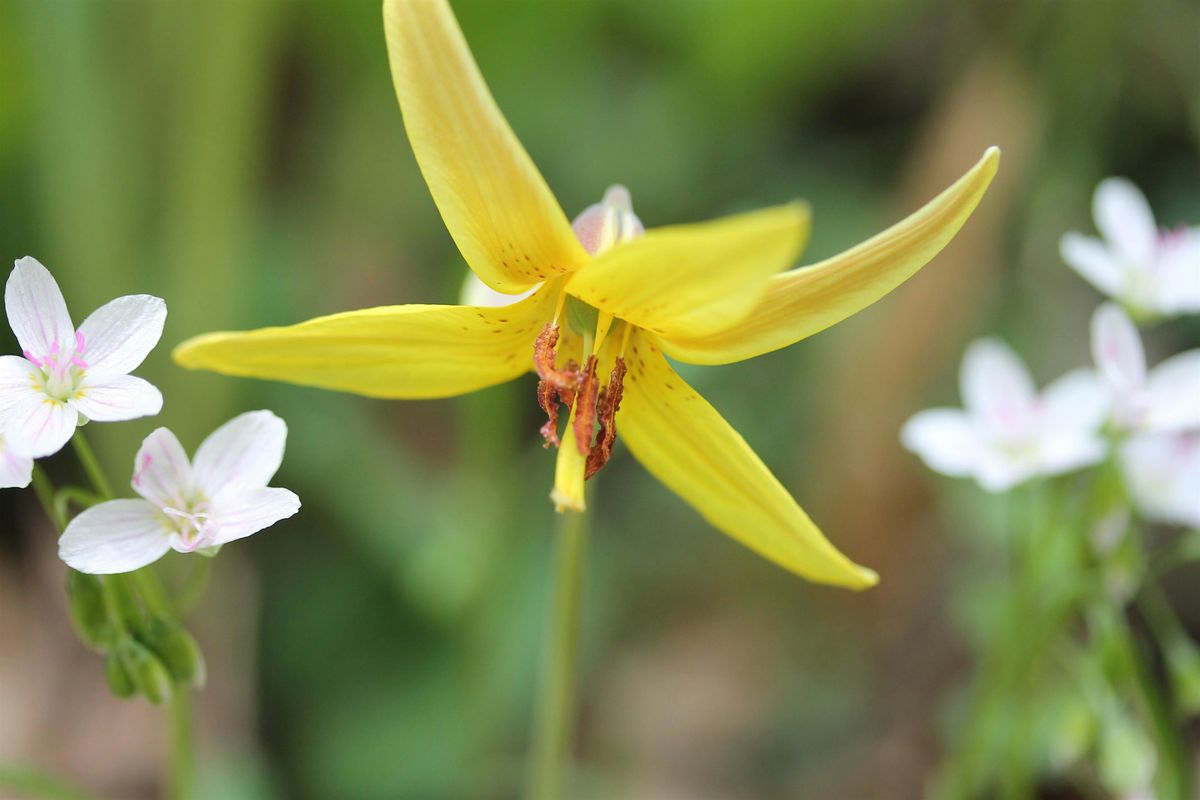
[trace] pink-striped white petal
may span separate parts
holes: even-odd
[[[237,493],[266,486],[281,464],[286,440],[287,428],[285,422],[269,411],[263,410],[241,414],[214,431],[198,448],[194,461],[196,486],[215,503],[227,492]]]
[[[937,408],[919,412],[907,421],[901,430],[901,441],[906,448],[920,456],[929,468],[942,474],[954,477],[964,477],[974,474],[981,456],[981,444],[972,420],[959,409]]]
[[[1145,423],[1149,430],[1166,431],[1200,430],[1200,349],[1175,355],[1165,360],[1150,371],[1147,383],[1147,403]]]
[[[1146,383],[1146,368],[1144,348],[1136,326],[1122,308],[1112,303],[1105,303],[1096,310],[1091,321],[1091,345],[1094,361],[1114,390],[1120,394],[1127,395],[1140,391]]]
[[[175,435],[168,429],[162,426],[145,438],[135,458],[134,470],[131,485],[136,492],[159,508],[184,506],[194,487],[193,470],[186,453]]]
[[[1126,481],[1137,508],[1147,518],[1162,522],[1200,528],[1200,493],[1196,487],[1200,485],[1200,434],[1179,435],[1161,434],[1145,434],[1129,440],[1122,448],[1122,466]]]
[[[80,325],[79,332],[83,351],[75,355],[87,364],[88,371],[100,374],[115,375],[127,374],[141,364],[160,339],[166,317],[166,305],[162,299],[148,295],[133,295],[116,298],[95,311]]]
[[[31,363],[20,356],[0,356],[0,413],[33,394],[42,394],[36,388],[41,376],[40,371]]]
[[[74,328],[61,292],[55,280],[46,268],[35,259],[27,256],[16,261],[6,285],[5,304],[8,320],[21,348],[39,358],[74,347]]]
[[[156,387],[143,379],[127,375],[113,375],[93,379],[90,375],[69,401],[79,412],[89,419],[100,422],[127,420],[156,415],[161,411],[163,400],[161,393]]]
[[[0,488],[25,488],[31,481],[33,463],[32,459],[18,455],[7,446],[2,436],[0,436]]]
[[[1157,268],[1156,304],[1161,312],[1168,314],[1193,313],[1200,311],[1200,228],[1184,228],[1160,234],[1159,247],[1159,260]]]
[[[1043,436],[1050,437],[1065,431],[1097,432],[1103,427],[1109,408],[1109,394],[1099,375],[1092,369],[1080,368],[1067,373],[1050,384],[1043,390],[1041,403]]]
[[[214,544],[219,545],[251,535],[297,513],[301,505],[298,496],[287,489],[268,487],[240,493],[226,492],[219,501],[214,502],[210,512],[217,528]]]
[[[960,379],[962,397],[966,411],[988,429],[1001,436],[1012,437],[1024,435],[1032,428],[1035,419],[1036,393],[1032,378],[1022,361],[1006,344],[997,339],[983,339],[972,343],[965,354]]]
[[[153,504],[144,500],[122,499],[102,503],[84,511],[71,521],[59,540],[59,554],[61,559],[74,569],[92,574],[112,574],[133,571],[156,561],[169,550],[168,530],[165,518]]]
[[[69,404],[51,399],[41,393],[31,392],[4,411],[3,436],[13,451],[29,458],[42,458],[58,452],[69,441],[77,426],[79,413]]]
[[[1102,242],[1094,238],[1072,232],[1064,235],[1060,242],[1060,254],[1063,261],[1073,268],[1082,277],[1107,296],[1120,297],[1126,288],[1127,270],[1119,264],[1107,246]]]
[[[1142,266],[1149,265],[1156,256],[1158,232],[1153,213],[1143,193],[1129,180],[1122,178],[1109,178],[1102,181],[1096,189],[1093,202],[1093,213],[1097,228],[1122,257],[1134,264]]]

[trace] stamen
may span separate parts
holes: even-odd
[[[578,381],[578,369],[572,362],[568,362],[565,369],[561,370],[556,367],[556,348],[559,337],[559,330],[557,325],[549,322],[543,329],[535,341],[534,352],[534,361],[535,369],[541,380],[551,383],[558,389],[563,390],[569,389],[574,390]]]
[[[578,367],[573,360],[569,360],[563,369],[558,369],[556,348],[560,331],[555,323],[548,323],[535,341],[534,354],[535,369],[540,379],[538,386],[538,403],[547,415],[549,421],[540,429],[547,447],[561,445],[557,430],[559,402],[570,408],[575,400],[578,381]]]
[[[611,455],[616,436],[615,416],[620,407],[623,393],[623,381],[626,371],[624,358],[617,356],[610,377],[608,385],[601,390],[597,406],[597,414],[599,429],[595,443],[589,451],[585,470],[585,480],[589,479],[607,463]],[[627,331],[625,342],[629,339]]]
[[[75,336],[76,342],[75,353],[79,354],[83,353],[86,345],[85,338],[81,331],[76,331]]]
[[[550,446],[559,447],[560,443],[557,429],[559,412],[560,392],[552,384],[543,380],[538,383],[538,401],[540,406],[547,415],[548,421],[541,427],[540,432],[544,439],[544,446],[547,450]]]
[[[44,367],[44,361],[34,356],[32,352],[28,350],[24,350],[23,353],[24,358],[36,367],[40,369]]]
[[[596,401],[598,388],[597,375],[597,358],[594,354],[588,357],[586,369],[576,397],[574,427],[575,441],[580,455],[587,455],[591,445],[594,424],[596,416]]]

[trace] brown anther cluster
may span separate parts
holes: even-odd
[[[597,359],[593,354],[588,359],[576,397],[574,426],[575,440],[580,455],[587,455],[590,447],[596,414],[596,402],[598,390],[597,373]]]
[[[595,355],[589,356],[586,367],[582,372],[572,359],[561,370],[557,367],[555,350],[559,337],[558,326],[548,323],[534,342],[534,365],[540,380],[538,386],[538,403],[549,418],[540,430],[547,448],[561,444],[557,429],[560,404],[575,408],[574,437],[579,453],[586,456],[585,479],[591,477],[609,461],[616,438],[615,416],[620,406],[626,369],[624,359],[617,357],[607,385],[601,388],[597,376],[598,360]],[[598,422],[598,430],[593,444],[593,432]]]
[[[558,447],[560,442],[557,430],[559,402],[569,407],[574,403],[579,376],[578,367],[574,361],[569,361],[563,370],[557,369],[555,349],[559,338],[558,326],[548,322],[535,341],[534,354],[535,369],[540,379],[538,387],[538,402],[547,415],[549,421],[540,428],[545,441],[545,447]]]
[[[600,391],[596,412],[599,428],[595,442],[588,455],[585,472],[585,480],[590,478],[605,465],[611,456],[616,437],[615,414],[619,410],[623,392],[623,381],[626,370],[624,359],[619,356],[615,361],[610,377],[608,385]]]

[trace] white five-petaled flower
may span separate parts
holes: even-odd
[[[202,443],[191,463],[174,433],[161,427],[146,438],[136,457],[132,486],[143,499],[121,499],[104,502],[81,513],[68,525],[59,542],[60,558],[78,571],[100,574],[127,572],[156,561],[170,549],[185,553],[215,547],[250,535],[295,514],[300,507],[299,498],[289,490],[267,486],[282,462],[287,431],[285,423],[268,410],[244,413],[219,428]]]
[[[8,321],[25,356],[0,356],[0,434],[9,448],[24,457],[38,458],[54,454],[68,442],[80,420],[117,421],[158,414],[163,397],[151,383],[127,374],[140,365],[161,336],[167,311],[162,299],[146,295],[121,296],[96,310],[76,330],[55,279],[37,260],[27,257],[18,260],[6,284],[5,303]]]
[[[1109,389],[1113,425],[1122,432],[1167,432],[1200,429],[1200,348],[1172,356],[1148,371],[1142,340],[1135,325],[1126,312],[1115,304],[1107,303],[1097,309],[1091,323],[1091,342],[1094,360]]]
[[[1200,432],[1183,434],[1151,433],[1136,435],[1121,445],[1120,456],[1126,484],[1135,505],[1144,517],[1164,523],[1200,528]]]
[[[922,458],[931,469],[950,476],[975,478],[984,490],[1002,492],[1036,476],[1063,473],[1101,461],[1106,456],[1107,444],[1100,434],[1107,408],[1105,392],[1093,370],[1074,370],[1052,383],[1039,395],[1024,364],[1008,346],[993,338],[972,343],[964,358],[959,381],[965,409],[938,408],[919,412],[904,425],[901,434],[903,444]]]
[[[7,445],[2,435],[0,435],[0,488],[24,488],[31,482],[33,461],[12,451]]]
[[[1145,196],[1134,184],[1124,178],[1108,178],[1097,186],[1093,202],[1093,218],[1103,240],[1071,232],[1062,237],[1060,248],[1062,259],[1099,290],[1139,314],[1162,316],[1200,311],[1200,228],[1182,226],[1173,230],[1160,231]]]

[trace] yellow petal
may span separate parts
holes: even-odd
[[[566,290],[593,306],[659,334],[677,337],[702,337],[730,328],[743,320],[761,301],[771,276],[790,265],[799,254],[807,236],[809,215],[806,205],[794,203],[707,222],[649,230],[644,236],[606,251],[572,276]]]
[[[499,291],[515,294],[537,282],[577,268],[588,259],[555,197],[499,110],[478,69],[449,6],[442,0],[385,0],[383,16],[392,75],[411,146],[445,224],[469,266],[485,283]]]
[[[827,540],[736,431],[672,370],[649,336],[639,331],[632,337],[623,403],[617,417],[618,438],[624,440],[636,458],[655,476],[694,507],[716,527],[768,559],[810,580],[857,589],[867,588],[878,582],[875,572],[852,563]]]
[[[585,495],[585,469],[587,456],[579,453],[574,432],[575,409],[572,408],[557,454],[554,486],[550,496],[558,512],[582,512],[586,510]]]
[[[263,378],[387,398],[434,398],[458,395],[513,379],[531,368],[534,338],[553,312],[562,281],[553,282],[519,303],[505,307],[414,305],[382,307],[321,317],[288,327],[266,328],[247,332],[206,334],[189,340],[173,351],[176,362],[186,368],[211,370],[228,375]]]
[[[723,364],[746,359],[787,346],[842,321],[883,297],[918,271],[949,243],[976,207],[998,168],[999,149],[990,148],[975,166],[934,200],[901,222],[870,239],[830,259],[774,276],[760,305],[737,327],[710,337],[672,337],[662,344],[669,355],[682,361],[701,364]]]

